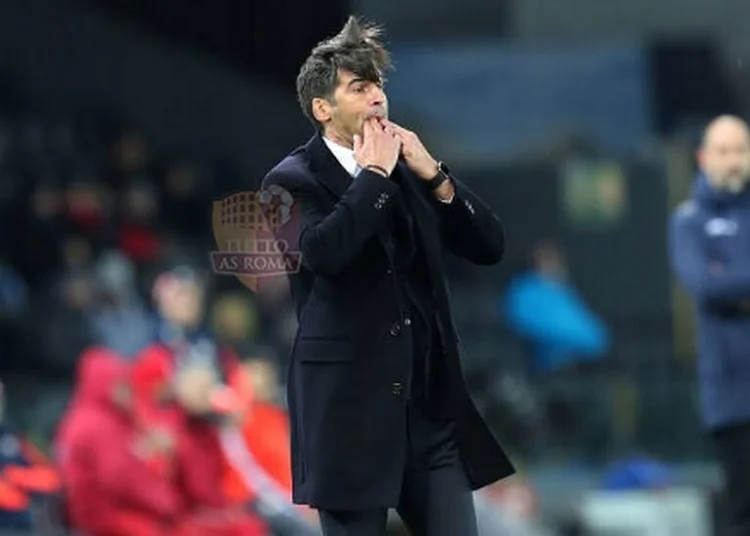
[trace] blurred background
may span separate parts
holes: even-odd
[[[703,125],[716,114],[747,112],[750,75],[750,35],[745,30],[750,4],[741,0],[398,0],[255,1],[99,0],[1,0],[0,5],[0,254],[0,376],[4,385],[5,419],[44,452],[73,390],[77,360],[86,347],[99,342],[134,356],[154,329],[150,288],[157,273],[183,263],[203,274],[208,295],[205,320],[219,340],[241,353],[257,344],[271,350],[280,384],[296,322],[284,282],[257,296],[231,277],[212,275],[208,253],[216,248],[211,227],[211,201],[257,187],[270,166],[313,134],[297,106],[293,80],[313,44],[337,32],[351,12],[384,24],[396,65],[387,87],[394,119],[419,133],[424,142],[499,213],[508,231],[508,254],[501,266],[484,268],[448,261],[456,324],[463,340],[466,375],[478,403],[520,467],[519,475],[484,493],[525,531],[540,525],[553,534],[705,535],[720,534],[721,481],[697,417],[691,306],[672,279],[666,257],[666,221],[671,210],[687,196],[694,172],[693,151]]]

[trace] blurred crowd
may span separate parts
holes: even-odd
[[[42,379],[45,394],[71,384],[80,351],[98,341],[130,359],[160,330],[158,315],[154,310],[151,291],[157,273],[182,264],[201,272],[208,308],[205,320],[221,339],[241,353],[243,345],[258,343],[261,332],[269,346],[278,347],[288,335],[268,326],[284,316],[276,307],[284,307],[283,290],[276,300],[258,300],[230,278],[208,278],[206,258],[213,245],[210,214],[215,179],[214,170],[191,159],[157,159],[144,138],[134,131],[27,116],[0,116],[0,172],[2,176],[2,214],[5,219],[0,247],[0,278],[2,317],[2,368],[11,398],[17,393],[22,397],[19,406],[35,406],[22,398],[35,396],[33,385]],[[25,422],[34,421],[34,434],[46,442],[52,435],[48,422],[55,416],[17,416]]]
[[[263,481],[284,508],[290,508],[289,438],[279,372],[294,329],[293,312],[286,308],[284,282],[258,298],[231,278],[212,277],[207,270],[208,253],[214,249],[210,213],[216,182],[216,170],[191,158],[158,158],[143,136],[131,129],[94,122],[11,112],[0,114],[0,201],[4,222],[0,246],[0,373],[4,388],[4,422],[18,447],[0,449],[11,453],[0,477],[0,512],[19,514],[6,524],[0,515],[0,529],[39,527],[39,515],[32,515],[39,495],[47,499],[41,517],[54,524],[69,525],[88,535],[141,534],[270,534],[275,503],[262,505],[253,497]],[[223,450],[243,452],[235,468]],[[225,418],[236,436],[222,439]],[[26,454],[32,444],[39,445],[44,453]],[[35,468],[33,477],[18,474],[21,468]],[[240,513],[230,512],[227,505],[241,505]],[[111,510],[120,501],[125,512]]]

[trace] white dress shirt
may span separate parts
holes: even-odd
[[[326,145],[342,166],[352,177],[356,177],[360,173],[361,169],[355,159],[353,150],[347,147],[343,146],[324,137],[323,139]],[[452,202],[454,195],[449,199],[438,199],[442,202],[448,204]]]
[[[355,159],[353,150],[332,141],[324,137],[323,140],[327,146],[342,166],[351,176],[355,177],[360,173],[361,169]]]

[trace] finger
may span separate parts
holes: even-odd
[[[356,134],[353,137],[353,148],[355,152],[359,151],[360,148],[361,150],[362,144],[362,137]]]
[[[389,133],[394,136],[397,136],[401,134],[401,132],[398,127],[394,124],[389,122],[385,119],[382,124],[385,131]]]
[[[363,129],[363,137],[371,137],[376,134],[377,130],[374,125],[373,120],[369,119],[364,122]]]
[[[383,128],[378,121],[372,121],[369,126],[369,132],[371,137],[376,138],[391,137]]]
[[[385,119],[383,119],[384,125],[394,131],[403,134],[407,132],[404,128],[389,120]]]

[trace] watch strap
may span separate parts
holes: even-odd
[[[441,186],[445,182],[450,179],[450,175],[448,170],[446,166],[441,162],[439,162],[437,168],[438,166],[438,173],[434,178],[427,182],[428,187],[432,190],[435,190]]]

